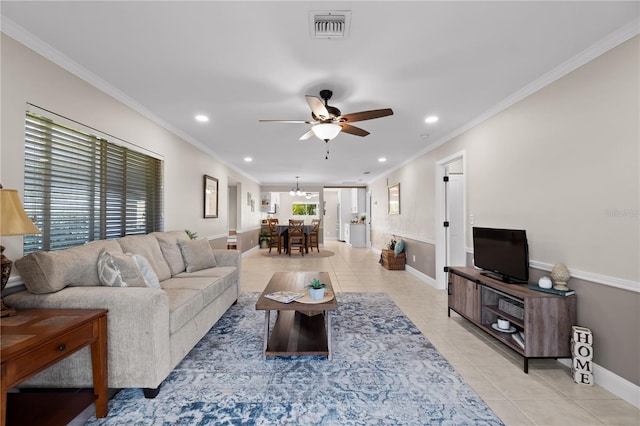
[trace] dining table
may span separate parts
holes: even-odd
[[[274,226],[277,233],[283,237],[284,249],[285,247],[284,254],[288,253],[288,234],[289,224],[279,224]],[[305,252],[309,254],[309,235],[313,229],[315,225],[309,225],[305,224],[303,227],[303,231],[305,235]]]

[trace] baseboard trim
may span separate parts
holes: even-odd
[[[245,257],[255,252],[259,251],[260,247],[257,245],[242,253],[242,257]]]
[[[437,284],[435,279],[410,266],[405,264],[405,268],[407,272],[415,276],[419,279],[425,282],[430,285],[434,288],[437,289]]]
[[[593,369],[594,383],[629,403],[640,409],[640,387],[593,362]],[[571,369],[571,361],[568,359],[557,360]],[[575,386],[583,386],[577,384]]]

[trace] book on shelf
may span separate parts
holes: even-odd
[[[533,284],[528,286],[529,289],[542,292],[563,296],[567,296],[575,294],[575,290],[559,290],[552,288],[548,288],[550,289],[540,287],[537,285],[533,285]]]
[[[511,335],[514,341],[515,341],[523,350],[525,346],[524,341],[524,337],[522,333],[520,332],[516,332]]]
[[[282,303],[289,303],[295,300],[304,296],[306,292],[294,291],[277,291],[272,293],[266,294],[265,297]]]

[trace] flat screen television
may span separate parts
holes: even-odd
[[[529,267],[528,244],[525,230],[473,227],[474,266],[484,270],[482,274],[507,283],[527,283],[529,276]]]

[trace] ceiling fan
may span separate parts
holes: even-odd
[[[363,137],[369,135],[368,131],[352,125],[350,123],[384,117],[394,114],[391,108],[364,111],[353,113],[343,115],[339,109],[333,106],[327,105],[333,94],[331,90],[324,89],[319,92],[321,99],[315,96],[306,95],[306,99],[311,111],[312,120],[258,120],[262,122],[293,123],[302,123],[311,124],[312,128],[301,136],[298,140],[305,140],[315,135],[316,136],[327,143],[334,138],[341,132]]]

